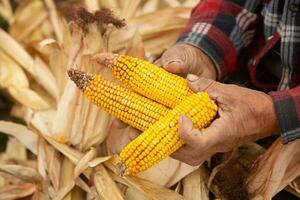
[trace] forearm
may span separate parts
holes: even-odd
[[[237,57],[242,48],[246,47],[251,41],[255,32],[254,26],[258,19],[256,14],[261,1],[257,0],[232,1],[216,0],[214,1],[203,0],[193,10],[190,21],[182,33],[177,42],[180,43],[186,43],[197,47],[207,54],[214,63],[216,67],[217,75],[219,80],[235,71],[237,61]]]
[[[274,103],[280,130],[283,144],[284,143],[285,144],[294,140],[300,138],[300,86],[299,86],[292,89],[284,91],[270,92],[270,96],[272,97]]]

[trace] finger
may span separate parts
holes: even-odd
[[[217,119],[208,127],[204,129],[200,130],[193,127],[193,124],[190,118],[186,116],[182,115],[180,115],[179,122],[179,133],[181,138],[187,146],[195,147],[196,146],[199,148],[208,149],[213,146],[218,142],[218,138],[220,129],[216,128],[218,127],[218,119]]]
[[[205,152],[201,152],[203,153],[199,156],[196,154],[195,156],[195,148],[193,148],[185,145],[183,146],[172,154],[170,156],[175,159],[183,162],[192,166],[196,166],[199,165],[210,157],[212,155]]]
[[[189,83],[190,88],[196,92],[203,91],[207,91],[213,86],[217,85],[218,83],[211,79],[207,79],[202,77],[197,76],[193,74],[188,74],[187,77],[187,79]]]
[[[158,59],[153,62],[154,66],[155,65],[159,67],[163,67],[162,66],[161,58]]]
[[[185,163],[190,164],[191,164],[190,162],[191,158],[190,155],[192,151],[195,151],[189,147],[184,145],[185,146],[183,146],[179,149],[171,154],[170,157],[175,158],[173,159],[179,160]]]
[[[128,127],[129,130],[127,131],[129,131],[128,136],[130,140],[133,140],[140,135],[141,132],[138,130],[132,127]]]
[[[190,118],[184,115],[180,115],[179,118],[178,124],[179,128],[179,133],[181,138],[184,142],[186,144],[189,146],[194,146],[195,142],[194,137],[197,135],[201,135],[201,132],[193,127],[193,124]]]
[[[121,129],[122,128],[126,128],[128,125],[129,127],[129,125],[116,118],[114,118],[112,124],[114,127]]]
[[[179,59],[177,59],[173,58],[173,59],[166,61],[163,63],[163,68],[169,72],[176,74],[180,74],[184,75],[186,73],[185,70],[186,68],[184,63]]]

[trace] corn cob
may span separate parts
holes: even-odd
[[[100,64],[110,67],[112,70],[114,77],[133,90],[148,98],[152,99],[168,107],[172,108],[182,101],[185,97],[193,93],[189,87],[186,79],[168,72],[163,69],[156,66],[144,60],[128,56],[122,55],[108,54],[104,54],[96,55],[95,58]]]
[[[145,170],[174,152],[184,144],[178,133],[178,118],[181,113],[190,117],[195,127],[200,129],[206,127],[212,120],[215,116],[217,111],[217,105],[209,98],[208,94],[204,92],[201,92],[196,94],[191,95],[185,99],[173,109],[169,111],[167,115],[158,120],[156,123],[151,126],[134,140],[127,145],[121,152],[119,157],[121,162],[119,165],[122,174],[129,174],[133,175]]]
[[[162,105],[158,103],[137,94],[98,75],[90,75],[84,72],[72,69],[68,71],[69,77],[73,80],[80,89],[84,91],[84,95],[95,104],[107,112],[113,115],[117,118],[130,125],[142,131],[146,130],[150,126],[163,116],[165,116],[169,109]]]

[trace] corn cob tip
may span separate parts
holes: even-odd
[[[72,81],[76,84],[79,89],[84,90],[91,80],[92,80],[93,76],[85,72],[75,69],[71,68],[73,69],[71,69],[67,71],[68,75]]]
[[[101,54],[97,54],[92,57],[92,59],[96,60],[99,64],[106,67],[113,68],[114,66],[114,64],[113,63],[115,59],[119,56],[118,54],[108,53],[99,53]]]

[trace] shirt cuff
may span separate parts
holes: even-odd
[[[276,112],[280,130],[281,132],[282,144],[286,144],[299,138],[300,138],[300,86],[297,87],[289,90],[284,91],[270,92],[269,94],[272,98],[274,102]]]
[[[185,43],[197,47],[203,51],[207,55],[208,55],[215,65],[217,73],[217,80],[221,80],[232,73],[236,67],[237,59],[237,53],[235,48],[233,44],[225,34],[220,30],[214,26],[210,24],[206,23],[195,23],[192,28],[190,32],[183,32],[181,36],[178,38],[177,43]]]

